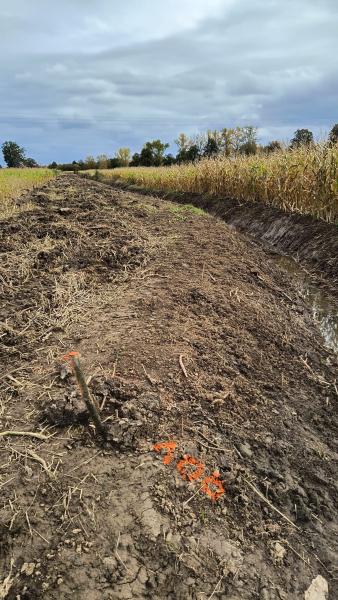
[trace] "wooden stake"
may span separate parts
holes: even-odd
[[[105,437],[107,432],[101,420],[98,409],[94,400],[91,395],[87,385],[85,377],[83,373],[79,357],[79,355],[72,353],[70,356],[73,369],[81,392],[82,397],[85,403],[89,413],[94,423],[96,429],[101,435]]]

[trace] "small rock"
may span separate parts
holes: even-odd
[[[328,584],[326,580],[319,574],[312,582],[309,588],[305,591],[304,598],[306,600],[327,600],[328,596]]]
[[[176,489],[179,489],[186,488],[186,483],[182,478],[176,477],[175,480],[175,485]]]
[[[286,554],[286,549],[278,542],[276,542],[272,545],[271,550],[271,555],[273,559],[277,562],[282,562]]]
[[[141,568],[138,575],[138,579],[140,582],[140,583],[144,584],[148,581],[148,577],[146,569],[143,567],[141,567]]]
[[[197,544],[197,540],[192,536],[190,537],[188,537],[189,544],[192,546],[196,546]]]
[[[307,498],[307,495],[304,489],[299,485],[295,487],[295,492],[300,496],[305,499]]]
[[[27,464],[25,467],[26,476],[29,478],[31,478],[33,475],[33,471]]]
[[[242,455],[247,457],[250,458],[252,457],[253,453],[249,444],[245,442],[239,445],[239,450]]]
[[[110,573],[114,573],[116,569],[116,562],[115,558],[111,557],[106,557],[103,559],[103,563],[107,569]]]
[[[24,574],[28,575],[26,576],[31,576],[33,573],[35,569],[35,563],[26,563],[26,562],[22,565],[21,569],[21,573]]]

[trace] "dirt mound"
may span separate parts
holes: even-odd
[[[22,217],[2,224],[0,280],[2,297],[0,342],[2,359],[0,418],[1,431],[32,431],[39,437],[1,435],[0,590],[9,599],[61,599],[230,599],[290,600],[302,598],[318,573],[328,581],[330,598],[337,592],[335,565],[338,553],[336,517],[337,358],[325,348],[306,306],[284,271],[256,244],[210,216],[151,197],[143,197],[66,174],[21,199],[35,206]],[[110,434],[101,442],[88,418],[75,379],[61,357],[70,350],[80,351],[89,386]]]

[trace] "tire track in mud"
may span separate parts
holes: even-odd
[[[304,302],[268,253],[214,218],[154,197],[144,197],[69,175],[60,177],[20,200],[35,205],[25,216],[2,224],[1,259],[1,429],[46,430],[55,435],[46,442],[15,438],[0,438],[2,495],[0,507],[1,538],[0,559],[2,580],[10,574],[9,598],[129,598],[220,598],[299,599],[319,572],[329,581],[330,598],[335,596],[334,564],[337,557],[335,516],[337,357],[325,349]],[[87,418],[72,376],[59,360],[68,350],[80,351],[92,391],[109,426],[110,441],[104,446],[99,445]],[[185,455],[191,455],[221,475],[225,492],[216,504],[198,490],[202,483],[184,481],[174,465]],[[165,467],[152,445],[170,439],[176,441],[175,461]],[[32,451],[46,462],[51,476],[32,458]],[[272,509],[271,505],[287,516],[297,529]]]

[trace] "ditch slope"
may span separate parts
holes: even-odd
[[[224,223],[196,209],[110,187],[67,174],[20,199],[32,207],[26,214],[2,223],[0,247],[1,314],[0,491],[0,598],[106,600],[147,598],[181,600],[290,600],[302,598],[318,573],[328,580],[330,599],[337,595],[337,470],[337,357],[326,349],[307,308],[287,274],[278,268],[272,255]],[[104,444],[88,421],[74,378],[63,356],[70,351],[80,351],[89,386],[110,432]],[[214,502],[206,492],[223,491],[204,479],[216,472],[224,490]],[[168,440],[176,444],[172,455],[154,451],[154,445]],[[12,435],[29,431],[47,438]],[[188,466],[190,455],[198,464]]]

